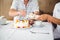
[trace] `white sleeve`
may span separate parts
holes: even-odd
[[[60,19],[60,3],[57,3],[55,6],[53,13],[53,17]]]
[[[33,12],[38,11],[39,11],[38,0],[34,0],[33,3],[32,7],[33,6],[32,10]]]
[[[18,7],[18,0],[13,0],[12,4],[10,9],[16,9],[17,11]]]

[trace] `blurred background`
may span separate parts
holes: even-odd
[[[44,12],[42,13],[47,13],[51,15],[52,15],[54,7],[57,2],[60,2],[60,0],[38,0],[39,5],[40,9],[40,11]],[[0,0],[0,16],[5,16],[7,19],[12,20],[12,19],[13,18],[8,15],[9,14],[9,10],[11,6],[13,0]]]

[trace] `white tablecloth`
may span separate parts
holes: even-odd
[[[13,28],[14,26],[13,27],[13,22],[12,21],[10,22],[6,25],[0,25],[0,40],[53,40],[54,39],[53,36],[53,28],[51,23],[45,22],[42,23],[42,26],[38,27],[34,27],[27,29],[19,29]]]

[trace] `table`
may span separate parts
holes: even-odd
[[[42,22],[43,26],[41,27],[34,27],[27,29],[19,29],[13,28],[13,21],[8,21],[8,24],[6,25],[0,25],[0,40],[53,40],[54,39],[53,36],[53,28],[51,23],[46,22]],[[36,31],[36,32],[35,33],[35,31]]]

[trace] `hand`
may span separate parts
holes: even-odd
[[[35,11],[34,14],[39,15],[40,14],[39,11]]]
[[[34,18],[37,20],[39,20],[43,21],[48,19],[48,14],[44,14],[42,15],[38,15]]]
[[[26,11],[24,10],[20,10],[19,13],[20,11],[19,15],[26,16]]]
[[[33,25],[34,24],[34,20],[32,19],[30,19],[29,22],[30,25]]]
[[[31,13],[30,12],[29,17],[30,19],[34,19],[35,18],[35,14]]]

